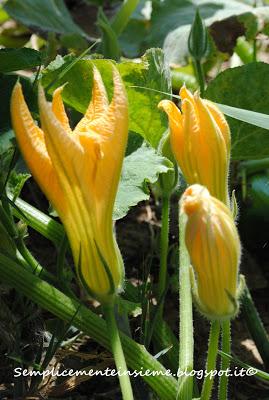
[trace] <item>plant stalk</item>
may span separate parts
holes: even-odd
[[[130,376],[128,375],[128,371],[121,343],[119,332],[116,321],[115,316],[114,301],[110,304],[103,305],[104,312],[110,339],[112,351],[115,361],[116,366],[118,373],[119,379],[123,400],[133,400],[133,394],[130,380]]]
[[[206,376],[204,380],[202,389],[201,398],[200,400],[209,400],[211,397],[212,389],[214,380],[214,376],[211,377],[210,373],[212,370],[212,374],[216,368],[216,362],[218,351],[218,346],[220,330],[220,325],[219,321],[212,321],[211,324],[209,339],[208,347],[208,351],[206,367],[206,371],[208,375]]]
[[[231,352],[231,324],[230,320],[227,320],[222,322],[222,351],[227,354],[229,355]],[[228,375],[224,373],[220,378],[219,389],[219,400],[227,400],[228,388]],[[221,366],[221,370],[226,372],[230,365],[230,361],[229,358],[222,358]]]
[[[196,74],[200,89],[200,96],[202,97],[204,96],[205,86],[205,79],[203,67],[201,61],[196,59],[193,59],[195,68]]]
[[[164,298],[164,294],[166,290],[167,282],[167,258],[168,254],[169,236],[169,220],[170,200],[170,196],[163,196],[162,201],[162,224],[161,229],[160,252],[160,268],[159,272],[158,291],[158,302],[160,301],[162,302],[159,307],[159,318],[163,318]]]
[[[188,400],[192,399],[193,391],[193,377],[186,374],[187,373],[193,371],[193,349],[194,345],[193,334],[193,323],[192,300],[190,274],[190,258],[185,243],[185,230],[187,218],[186,213],[180,213],[179,218],[179,241],[180,239],[179,248],[180,252],[179,259],[180,266],[179,273],[179,292],[180,302],[179,306],[180,310],[179,333],[180,338],[179,357],[179,370],[185,374],[179,381],[179,385],[178,400]]]

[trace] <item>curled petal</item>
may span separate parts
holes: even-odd
[[[61,94],[63,90],[63,86],[56,89],[53,94],[52,106],[52,110],[56,117],[62,125],[66,132],[70,133],[72,132],[69,124],[69,120],[66,114],[64,105],[63,103]]]
[[[35,124],[25,101],[20,83],[17,83],[14,88],[11,99],[11,114],[13,126],[19,146],[25,160],[28,165],[31,172],[37,182],[54,206],[59,203],[62,211],[65,207],[65,201],[54,167],[50,158],[45,144],[43,131]]]
[[[101,117],[103,113],[105,113],[108,107],[108,100],[106,90],[101,77],[100,73],[95,66],[93,69],[93,83],[92,98],[87,110],[84,116],[81,120],[77,125],[74,131],[77,134],[89,131],[89,125],[92,121]]]

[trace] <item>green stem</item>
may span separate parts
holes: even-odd
[[[117,369],[123,398],[123,400],[133,400],[133,394],[130,380],[130,376],[128,375],[128,371],[122,347],[118,329],[116,321],[115,316],[114,302],[108,305],[103,305],[103,308],[107,324],[108,331],[109,333],[112,351]]]
[[[194,344],[193,337],[193,324],[192,301],[190,274],[190,258],[185,243],[185,230],[187,217],[184,213],[180,213],[179,218],[179,235],[180,257],[179,261],[180,265],[179,276],[180,318],[179,329],[180,337],[179,360],[179,370],[186,373],[193,371],[193,348]],[[192,399],[193,389],[193,377],[185,375],[179,380],[179,387],[178,398],[181,400],[187,400]]]
[[[222,351],[227,354],[229,355],[231,352],[231,325],[230,320],[227,320],[222,322]],[[228,375],[224,373],[220,378],[219,391],[219,400],[226,400],[227,398],[228,386]],[[226,372],[230,365],[230,360],[227,358],[222,358],[221,366],[221,370]]]
[[[219,321],[212,321],[211,324],[209,339],[208,350],[207,360],[206,367],[206,371],[207,373],[204,380],[202,389],[201,398],[200,400],[208,400],[211,398],[211,394],[214,380],[214,376],[211,377],[210,372],[214,372],[216,368],[216,362],[218,350],[218,345],[220,330],[220,325]]]
[[[21,293],[40,306],[53,314],[57,317],[72,324],[74,326],[88,335],[99,344],[110,350],[111,346],[105,322],[99,317],[77,301],[67,296],[56,288],[25,269],[13,260],[6,256],[0,253],[0,279]],[[177,382],[173,377],[168,375],[166,369],[140,345],[121,332],[121,340],[125,355],[127,364],[130,368],[139,372],[143,368],[144,375],[142,377],[151,387],[162,400],[175,400],[177,391]],[[146,374],[145,370],[155,371],[156,374]]]
[[[194,59],[194,63],[196,74],[200,89],[200,94],[202,98],[204,96],[205,86],[205,79],[204,72],[202,64],[200,60]]]
[[[111,24],[112,29],[113,29],[117,36],[118,38],[123,31],[128,23],[130,18],[132,14],[136,8],[139,2],[139,0],[126,0],[122,5]]]
[[[159,307],[159,318],[162,318],[163,314],[164,300],[164,294],[166,289],[167,283],[167,260],[169,240],[169,218],[170,200],[170,196],[163,196],[162,201],[162,223],[161,230],[160,253],[160,268],[159,272],[158,293],[158,301],[162,302]]]
[[[251,294],[247,286],[246,287],[241,299],[242,305],[242,312],[247,325],[249,331],[256,345],[264,364],[268,368],[269,366],[269,341],[267,333],[261,320],[258,312],[253,301]]]

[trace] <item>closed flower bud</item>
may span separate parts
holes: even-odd
[[[181,112],[172,101],[166,100],[161,101],[159,105],[168,115],[171,134],[170,138],[172,149],[178,164],[188,184],[193,184],[198,183],[207,187],[211,194],[229,206],[228,189],[228,174],[230,154],[230,130],[224,116],[216,106],[209,101],[201,99],[197,92],[193,95],[183,86],[180,91],[180,96],[182,101]]]
[[[197,60],[201,61],[205,56],[207,52],[208,46],[208,36],[207,29],[203,20],[200,15],[199,11],[197,8],[193,23],[191,27],[190,33],[188,39],[188,46],[189,52],[194,59]]]
[[[237,313],[238,307],[238,295],[239,291],[238,282],[238,275],[240,256],[240,241],[236,227],[231,213],[227,206],[217,199],[211,196],[206,188],[196,184],[189,187],[182,196],[182,211],[187,214],[187,219],[185,237],[186,245],[191,259],[194,296],[198,307],[201,312],[210,319],[224,319],[233,317]]]

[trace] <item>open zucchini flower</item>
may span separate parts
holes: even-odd
[[[211,196],[206,188],[200,185],[196,184],[189,187],[182,196],[182,211],[186,213],[188,217],[186,225],[185,240],[192,264],[192,272],[193,293],[198,309],[206,316],[210,319],[224,319],[234,317],[238,310],[238,299],[240,292],[238,279],[238,275],[241,249],[240,241],[231,211],[219,200]]]
[[[228,189],[228,176],[230,153],[230,130],[227,122],[224,116],[216,106],[211,102],[207,100],[201,99],[198,93],[192,94],[183,86],[180,91],[180,96],[182,101],[181,105],[182,113],[172,101],[164,100],[159,103],[159,107],[163,109],[167,114],[169,119],[171,147],[176,158],[178,164],[188,184],[193,184],[198,183],[207,187],[211,194],[229,206]]]
[[[127,140],[128,130],[128,109],[126,93],[118,71],[113,67],[114,94],[110,105],[102,79],[98,71],[94,66],[93,73],[93,82],[92,99],[84,116],[73,131],[70,127],[61,96],[62,88],[56,89],[53,95],[52,105],[46,101],[43,89],[39,87],[39,107],[42,130],[35,124],[23,96],[21,85],[17,83],[14,88],[11,101],[11,111],[13,126],[20,149],[27,164],[37,182],[58,213],[65,227],[72,251],[78,275],[80,280],[91,296],[103,302],[109,302],[112,296],[120,290],[123,282],[124,274],[123,261],[114,236],[112,216]]]

